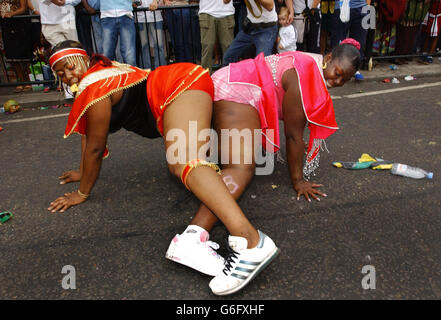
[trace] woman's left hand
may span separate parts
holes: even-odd
[[[301,195],[305,196],[306,200],[307,199],[310,203],[311,201],[310,197],[314,198],[315,200],[320,201],[320,199],[317,195],[321,196],[326,197],[327,195],[315,189],[316,188],[323,186],[322,184],[317,184],[306,181],[302,179],[301,179],[294,184],[294,188],[297,192],[297,200],[299,200]]]
[[[50,204],[48,210],[54,213],[58,211],[60,212],[64,212],[65,211],[72,206],[77,205],[85,201],[86,200],[85,198],[80,196],[77,191],[75,191],[68,193],[64,194],[64,196],[58,198]]]

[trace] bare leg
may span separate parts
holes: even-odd
[[[222,179],[215,171],[210,168],[201,166],[192,170],[188,176],[187,181],[189,188],[199,200],[203,203],[221,220],[228,230],[231,235],[236,236],[247,238],[249,248],[255,247],[259,239],[257,231],[251,224],[237,204]],[[210,128],[211,124],[212,110],[212,102],[210,96],[203,91],[189,90],[184,93],[169,106],[167,108],[164,114],[164,137],[167,137],[167,133],[172,129],[179,129],[186,133],[186,158],[184,163],[169,164],[169,171],[179,178],[182,171],[187,161],[191,160],[189,157],[189,149],[190,143],[189,139],[190,125],[190,121],[197,121],[197,136],[204,129]],[[165,144],[166,150],[176,142],[165,139]],[[205,141],[197,141],[197,148],[198,152],[205,143]]]
[[[228,184],[229,190],[231,194],[235,200],[239,199],[252,179],[254,174],[254,170],[250,171],[246,169],[235,167],[234,165],[226,169],[222,169],[222,177]],[[210,232],[218,220],[217,216],[210,211],[204,203],[202,203],[199,208],[191,223],[193,225],[197,225],[201,227]]]
[[[220,133],[221,129],[237,129],[240,131],[244,129],[248,129],[252,130],[260,128],[260,122],[258,114],[254,107],[226,101],[214,102],[214,127],[217,131],[219,137],[221,137]],[[230,192],[234,199],[238,199],[244,192],[254,176],[255,169],[254,152],[253,148],[254,144],[254,139],[251,145],[245,145],[242,139],[240,147],[241,159],[245,159],[245,154],[252,153],[252,164],[233,164],[232,157],[233,152],[232,148],[233,146],[230,138],[229,149],[229,164],[223,164],[222,173],[222,177]],[[203,202],[190,224],[197,225],[210,232],[218,220],[216,216],[210,211]],[[219,146],[219,154],[223,153]]]
[[[429,38],[431,39],[431,44],[429,53],[433,54],[434,53],[436,52],[436,48],[438,39],[438,37],[433,37]]]

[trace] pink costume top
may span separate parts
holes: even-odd
[[[255,58],[231,64],[215,72],[212,77],[215,88],[215,96],[214,101],[225,100],[254,106],[258,111],[261,123],[262,135],[262,145],[268,151],[277,152],[280,148],[279,125],[278,121],[283,118],[282,105],[285,92],[282,86],[282,76],[285,71],[292,68],[296,69],[299,80],[302,103],[310,132],[310,137],[308,147],[308,153],[303,173],[307,178],[319,166],[319,152],[326,138],[335,132],[338,128],[335,118],[333,104],[324,80],[322,70],[322,56],[295,51],[265,57],[261,53]]]

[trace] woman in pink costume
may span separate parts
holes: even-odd
[[[360,44],[352,39],[346,39],[329,54],[324,57],[302,52],[290,52],[264,57],[262,53],[255,58],[231,64],[219,70],[212,75],[215,91],[213,124],[220,140],[222,136],[221,130],[261,130],[262,146],[269,152],[276,152],[280,149],[279,128],[279,120],[283,120],[286,140],[286,152],[290,176],[298,201],[302,195],[309,201],[313,199],[320,200],[319,196],[326,197],[318,188],[322,185],[308,181],[308,178],[318,166],[319,152],[325,145],[324,140],[338,129],[334,114],[333,104],[327,88],[341,86],[351,79],[360,66]],[[249,252],[258,244],[258,233],[250,241],[255,242],[250,246],[235,237],[230,237],[229,244],[231,251],[225,258],[225,267],[222,273],[211,280],[210,287],[215,294],[230,294],[242,288],[257,274],[252,266],[253,255]],[[223,179],[235,199],[239,198],[251,181],[256,171],[256,163],[253,138],[252,146],[241,140],[239,150],[229,141],[219,141],[219,154],[228,152],[228,163],[221,162]],[[208,239],[208,233],[219,219],[202,204],[191,223],[184,232],[173,239],[166,256],[170,259],[196,269],[205,260],[191,239],[196,232],[203,235],[204,239]],[[305,125],[309,128],[310,135],[304,167],[305,145],[303,137]],[[229,150],[222,150],[222,143],[228,143]],[[232,159],[240,153],[241,159],[238,163]],[[252,161],[248,164],[244,161],[251,153]],[[196,236],[195,244],[201,240]],[[216,253],[211,252],[205,256]]]

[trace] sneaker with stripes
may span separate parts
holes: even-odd
[[[210,281],[209,285],[213,293],[217,295],[226,295],[234,293],[240,290],[244,287],[278,255],[279,250],[275,245],[272,239],[262,232],[258,230],[259,236],[259,241],[257,246],[251,249],[247,249],[248,241],[244,237],[229,236],[230,253],[225,258],[225,267],[222,274],[218,275]]]

